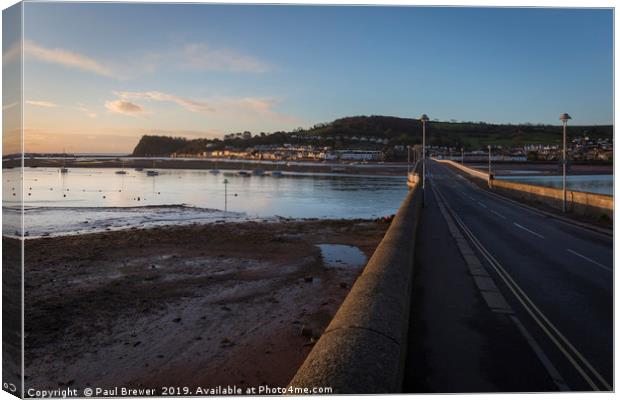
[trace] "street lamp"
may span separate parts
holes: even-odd
[[[567,160],[566,155],[566,135],[567,123],[571,116],[567,113],[563,113],[559,118],[563,124],[563,154],[562,158],[563,176],[563,193],[562,212],[566,213],[566,200],[567,196],[566,181],[566,164]]]
[[[429,121],[429,117],[425,114],[421,114],[423,115],[419,118],[422,123],[423,128],[422,149],[422,188],[424,191],[425,187],[425,163],[426,155],[425,142],[426,122]]]
[[[464,164],[464,149],[462,146],[461,151],[461,162],[463,166]]]
[[[410,171],[410,158],[411,152],[410,145],[407,145],[407,172],[409,175]]]
[[[489,179],[491,179],[492,172],[491,163],[491,145],[488,145],[488,169]]]

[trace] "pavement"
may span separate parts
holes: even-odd
[[[427,165],[426,203],[421,218],[415,252],[415,272],[404,390],[411,393],[518,392],[612,390],[613,378],[613,241],[611,237],[547,216],[529,208],[520,207],[480,188],[448,166],[429,161]]]

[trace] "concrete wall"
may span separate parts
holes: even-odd
[[[526,202],[542,204],[558,210],[562,210],[563,191],[560,189],[507,181],[492,179],[489,184],[492,190]],[[567,211],[578,215],[587,216],[598,220],[603,217],[613,220],[613,196],[567,190]]]
[[[435,161],[446,164],[458,169],[475,178],[486,180],[491,190],[510,197],[530,203],[536,203],[559,210],[562,210],[562,203],[563,193],[561,189],[547,187],[507,181],[495,179],[490,179],[488,174],[462,165],[453,161],[436,159]],[[568,190],[567,193],[567,210],[577,215],[590,217],[596,220],[603,218],[607,218],[613,221],[613,196]]]
[[[401,391],[406,350],[410,300],[412,283],[415,237],[421,209],[422,190],[420,183],[410,190],[398,211],[386,234],[331,322],[290,383],[295,388],[331,387],[334,393],[362,394],[367,393],[397,393]]]
[[[473,177],[481,179],[485,181],[489,181],[489,174],[472,168],[467,167],[459,163],[449,160],[445,160],[433,158],[434,161],[444,164],[447,164],[460,170],[464,172]]]

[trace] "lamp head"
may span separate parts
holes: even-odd
[[[559,119],[564,122],[569,121],[567,120],[572,119],[570,115],[567,113],[563,113],[560,117]]]

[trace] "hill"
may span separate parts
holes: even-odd
[[[290,144],[310,144],[343,148],[380,149],[386,146],[421,143],[422,127],[418,119],[383,116],[356,116],[338,119],[328,123],[321,123],[307,129],[299,128],[290,132],[261,133],[257,135],[245,132],[226,135],[224,140],[216,139],[199,139],[189,140],[184,138],[161,136],[143,136],[133,152],[133,156],[165,156],[174,153],[194,154],[210,149],[220,149],[227,146],[243,148],[259,145]],[[527,144],[559,144],[562,140],[562,125],[506,124],[490,124],[482,122],[456,122],[428,121],[427,126],[427,144],[433,146],[443,146],[464,147],[468,149],[479,149],[490,145],[521,146]],[[586,135],[592,138],[613,138],[613,125],[585,126],[569,125],[567,132],[569,138]]]

